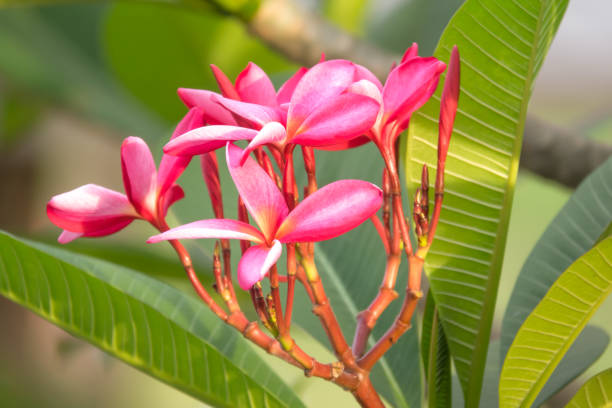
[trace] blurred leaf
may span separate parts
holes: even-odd
[[[148,114],[123,92],[91,55],[86,54],[83,47],[61,26],[62,22],[51,17],[50,13],[30,8],[12,8],[0,10],[0,73],[13,84],[29,91],[34,95],[41,95],[44,99],[63,104],[80,113],[124,131],[141,135],[162,133],[166,127]],[[93,14],[98,13],[100,8],[91,9]],[[67,6],[59,6],[60,10]]]
[[[451,374],[450,363],[450,356],[446,339],[442,326],[439,320],[437,309],[431,292],[428,292],[423,319],[421,342],[421,352],[427,384],[428,403],[428,407],[437,407],[446,408],[452,406]]]
[[[26,242],[0,232],[0,293],[71,333],[88,341],[125,362],[201,400],[216,406],[304,406],[295,394],[261,359],[242,336],[219,319],[201,302],[165,284],[123,267],[38,244]]]
[[[456,44],[461,55],[461,95],[447,163],[444,206],[434,243],[427,257],[426,264],[432,290],[468,407],[478,406],[505,245],[527,107],[534,80],[567,6],[567,0],[543,0],[526,3],[489,0],[467,0],[454,16],[445,30],[435,54],[441,61],[448,61],[451,49]],[[430,102],[412,117],[408,143],[406,167],[409,181],[415,186],[419,183],[422,165],[426,163],[432,169],[436,163],[440,86]]]
[[[453,15],[465,0],[447,0],[443,3],[426,0],[412,0],[408,1],[394,2],[394,6],[377,18],[373,19],[367,28],[368,38],[380,46],[402,54],[413,42],[418,42],[420,55],[431,55],[434,51],[437,43],[447,23]]]
[[[363,26],[364,17],[370,2],[369,0],[326,0],[324,3],[325,16],[342,28],[353,33],[363,34]]]
[[[604,300],[612,291],[612,237],[608,237],[576,261],[558,278],[544,297],[527,318],[519,330],[506,356],[500,379],[500,407],[529,407],[536,397],[553,371],[585,325]]]
[[[596,375],[587,381],[570,401],[567,405],[567,407],[587,408],[609,408],[612,404],[612,367]]]
[[[12,89],[4,89],[0,88],[0,149],[4,148],[13,143],[31,127],[35,121],[40,111],[40,106],[22,93]]]
[[[119,78],[134,95],[165,119],[175,123],[187,110],[176,95],[177,88],[181,87],[217,90],[217,86],[209,67],[212,62],[225,71],[230,78],[234,78],[250,61],[254,61],[268,73],[278,72],[292,67],[285,60],[249,36],[242,25],[234,19],[220,16],[212,11],[196,13],[156,5],[132,3],[119,3],[111,7],[104,28],[105,51],[110,65]]]
[[[504,357],[518,330],[527,317],[548,291],[557,278],[577,259],[590,249],[598,240],[612,220],[612,211],[607,204],[612,201],[612,159],[609,159],[583,181],[543,234],[525,262],[514,287],[503,320],[501,336],[502,358]]]

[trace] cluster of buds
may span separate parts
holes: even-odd
[[[261,347],[314,375],[331,380],[352,391],[362,404],[374,407],[381,403],[366,374],[408,326],[420,293],[420,278],[423,259],[433,239],[441,207],[444,185],[444,169],[459,93],[459,56],[455,47],[452,52],[441,104],[434,212],[430,219],[428,169],[424,167],[421,187],[416,191],[413,214],[419,250],[412,251],[409,224],[403,212],[397,158],[397,137],[408,127],[411,115],[423,105],[435,91],[446,64],[432,57],[418,57],[416,44],[408,49],[399,64],[392,68],[384,85],[366,68],[346,60],[323,61],[308,69],[300,68],[277,92],[266,73],[250,62],[233,84],[218,67],[211,66],[221,92],[180,88],[178,94],[189,110],[164,148],[164,155],[157,172],[150,150],[140,138],[127,137],[120,153],[126,195],[92,184],[52,197],[46,209],[51,221],[64,230],[59,239],[63,244],[80,237],[99,237],[120,231],[135,219],[147,220],[160,232],[146,242],[169,241],[176,251],[196,291],[212,311]],[[332,239],[371,219],[387,252],[387,262],[379,294],[359,316],[353,344],[350,348],[332,310],[314,261],[314,242]],[[381,187],[359,180],[339,180],[318,189],[314,149],[337,150],[353,148],[371,141],[378,147],[385,165]],[[324,365],[303,351],[291,338],[290,329],[296,280],[304,286],[327,333],[339,361]],[[196,221],[170,229],[165,220],[168,207],[185,195],[176,181],[193,156],[200,156],[204,178],[216,218]],[[394,289],[403,247],[409,259],[409,282],[403,308],[389,331],[366,353],[365,346],[378,317],[398,295]],[[189,256],[179,239],[217,239],[213,259],[214,290],[220,294],[226,307],[217,303],[198,279]],[[240,239],[242,253],[237,270],[237,285],[250,293],[258,318],[271,336],[245,317],[235,295],[229,239]],[[224,147],[227,167],[239,194],[237,219],[225,218],[216,150]],[[308,182],[303,188],[302,200],[296,183],[293,153],[300,146]],[[284,247],[287,252],[286,274],[280,274],[276,265]],[[260,281],[268,278],[270,291],[266,296]],[[285,302],[281,297],[280,284],[287,285]],[[377,214],[382,206],[382,221]]]

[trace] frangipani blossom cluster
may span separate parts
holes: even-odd
[[[51,198],[46,208],[51,221],[64,230],[58,239],[63,244],[80,237],[98,237],[116,233],[136,219],[146,220],[160,232],[146,242],[171,241],[197,293],[212,311],[261,347],[313,375],[333,381],[359,394],[360,387],[372,387],[365,374],[408,327],[416,303],[421,296],[420,279],[422,264],[434,236],[441,209],[444,186],[444,169],[459,96],[459,56],[456,48],[452,51],[441,101],[434,208],[430,217],[428,201],[429,186],[427,165],[423,167],[422,185],[415,194],[413,213],[418,249],[413,251],[402,203],[396,151],[397,137],[408,127],[412,114],[428,101],[435,90],[447,64],[432,57],[418,57],[416,44],[408,49],[399,64],[393,67],[383,85],[367,68],[346,60],[321,61],[309,69],[301,68],[276,91],[269,77],[255,63],[249,63],[233,84],[218,67],[211,66],[221,92],[180,88],[178,94],[189,110],[165,146],[158,171],[146,143],[136,136],[125,139],[120,152],[125,194],[89,184]],[[332,310],[316,268],[313,242],[336,238],[370,219],[388,254],[379,294],[358,317],[353,346],[349,347]],[[384,163],[382,187],[360,180],[338,180],[318,189],[314,149],[333,151],[357,147],[371,141],[378,147]],[[299,348],[289,334],[296,280],[305,287],[342,367],[320,363]],[[202,170],[216,218],[196,221],[170,229],[165,219],[168,208],[185,194],[176,182],[194,155],[202,158]],[[213,257],[214,290],[219,293],[227,309],[220,306],[199,281],[188,253],[178,240],[203,238],[220,240]],[[407,297],[392,327],[368,352],[364,348],[378,317],[398,295],[394,289],[401,262],[402,247],[409,258]],[[278,342],[270,338],[244,316],[234,291],[228,239],[240,239],[242,252],[237,271],[238,286],[250,292],[258,318]],[[237,219],[225,217],[216,150],[224,148],[228,170],[239,194]],[[308,185],[297,186],[293,155],[301,148]],[[285,246],[287,253],[286,275],[279,275],[276,265]],[[269,295],[265,297],[260,282],[269,276]],[[281,301],[279,284],[287,284],[285,306]]]

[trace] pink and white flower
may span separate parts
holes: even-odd
[[[300,144],[310,146],[328,146],[346,142],[367,132],[375,122],[379,109],[379,103],[367,95],[352,91],[351,86],[356,82],[369,82],[375,87],[381,86],[377,79],[365,68],[346,60],[334,60],[320,63],[311,68],[299,80],[292,78],[274,97],[272,84],[263,73],[246,75],[250,80],[237,80],[236,94],[241,97],[247,94],[248,86],[241,84],[248,82],[250,87],[260,89],[261,95],[257,104],[208,94],[207,104],[214,101],[231,113],[234,122],[195,129],[167,144],[164,148],[165,153],[177,155],[197,155],[216,149],[227,141],[246,140],[251,141],[244,153],[246,157],[252,150],[263,145],[271,144],[282,150],[289,144]],[[196,99],[193,93],[189,93],[190,102]],[[234,94],[228,90],[225,94]],[[249,72],[256,72],[253,67]]]
[[[238,280],[240,287],[247,291],[257,282],[264,278],[270,267],[276,263],[282,251],[282,243],[315,242],[334,238],[354,228],[366,220],[379,209],[382,203],[382,191],[376,186],[368,182],[357,180],[345,180],[337,181],[326,186],[309,196],[290,212],[281,193],[274,182],[252,158],[248,157],[242,166],[240,162],[244,154],[242,149],[228,143],[226,153],[229,170],[247,210],[259,228],[258,229],[244,222],[227,219],[213,219],[196,221],[167,231],[149,238],[148,242],[153,243],[165,240],[207,238],[248,240],[255,243],[244,254],[238,265]]]
[[[127,137],[121,146],[121,161],[124,186],[126,195],[94,184],[88,184],[65,193],[54,196],[47,204],[47,215],[53,223],[64,230],[58,239],[59,243],[66,243],[80,237],[96,237],[110,235],[124,228],[136,219],[144,219],[159,228],[170,205],[184,197],[184,192],[175,182],[189,163],[190,158],[164,155],[157,170],[150,150],[144,141],[137,137]],[[203,117],[200,108],[193,108],[178,125],[173,134],[173,138],[189,130],[203,125]]]

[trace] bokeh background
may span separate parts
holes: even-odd
[[[239,22],[205,7],[194,11],[141,3],[100,3],[0,9],[0,228],[33,239],[53,242],[59,232],[46,218],[44,206],[52,195],[92,182],[122,191],[118,147],[127,135],[143,136],[157,154],[185,109],[176,96],[177,86],[216,89],[208,64],[214,63],[233,78],[251,59],[267,71],[278,84],[297,66],[269,49],[248,34]],[[199,407],[203,404],[117,361],[0,296],[0,406],[5,407]],[[539,76],[528,112],[586,137],[612,141],[612,52],[611,4],[597,0],[572,1]],[[442,29],[461,1],[432,2],[425,0],[301,0],[303,6],[320,12],[338,25],[389,50],[401,52],[415,40],[424,56],[432,53]],[[492,336],[498,336],[503,312],[521,266],[543,230],[566,201],[571,190],[521,170],[517,184]],[[138,244],[153,231],[147,226],[134,224],[116,236],[71,244],[72,249],[106,258],[105,248],[115,248],[113,259],[181,286],[182,274],[168,252]],[[278,364],[278,368],[312,406],[352,406],[352,399],[321,381],[305,381],[299,372]],[[596,325],[609,326],[612,298],[607,301],[591,321]],[[612,365],[611,347],[587,373],[586,377]],[[550,404],[554,407],[571,394],[571,388]],[[188,177],[199,177],[197,166],[191,166]],[[204,193],[200,191],[202,205],[207,205]],[[206,264],[204,255],[197,260]]]

